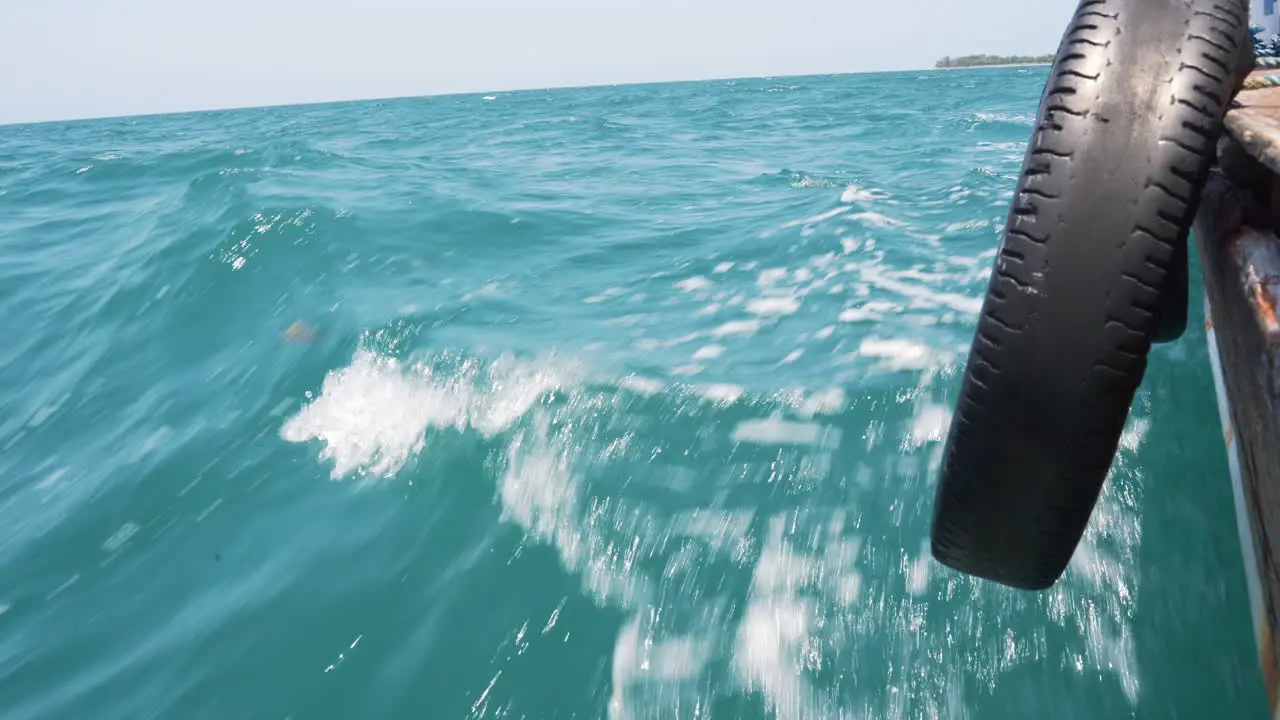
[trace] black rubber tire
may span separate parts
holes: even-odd
[[[1187,242],[1179,242],[1171,261],[1161,302],[1160,316],[1156,332],[1152,339],[1152,343],[1171,343],[1181,338],[1185,332],[1187,325],[1189,297],[1189,252]]]
[[[1050,587],[1062,575],[1084,532],[1112,461],[1134,396],[1143,376],[1179,247],[1183,248],[1215,153],[1225,110],[1253,63],[1246,0],[1082,0],[1062,41],[1048,80],[980,317],[947,441],[935,503],[931,547],[936,560],[957,570],[1013,587],[1034,590]]]

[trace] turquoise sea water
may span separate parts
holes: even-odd
[[[0,128],[0,673],[0,718],[1262,718],[1263,702],[1195,279],[1190,332],[1181,342],[1157,348],[1100,507],[1065,579],[1048,593],[1027,594],[964,578],[931,562],[926,544],[936,470],[963,360],[1046,73],[1042,67],[576,89],[248,110]]]

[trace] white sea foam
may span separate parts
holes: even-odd
[[[789,222],[783,225],[783,228],[789,228],[818,223],[831,218],[841,215],[850,211],[851,207],[838,207],[828,211],[814,216],[799,220]]]
[[[914,501],[899,497],[884,511],[873,493],[918,492],[928,449],[904,448],[904,458],[855,460],[841,470],[840,510],[823,509],[822,493],[798,498],[763,486],[759,497],[805,509],[780,510],[761,499],[726,508],[730,493],[714,483],[732,477],[734,503],[758,470],[802,490],[836,485],[812,480],[839,466],[842,442],[862,446],[862,428],[849,428],[846,417],[814,419],[842,412],[849,400],[839,387],[771,396],[772,409],[754,412],[762,397],[732,384],[672,385],[647,376],[627,375],[616,382],[624,398],[669,393],[735,407],[725,410],[696,405],[711,446],[739,443],[729,461],[699,473],[654,453],[644,435],[667,418],[636,419],[619,413],[620,406],[670,404],[618,402],[613,392],[582,384],[583,372],[563,362],[469,362],[449,373],[361,351],[346,368],[330,373],[319,392],[286,422],[281,434],[295,442],[318,440],[337,477],[357,472],[393,474],[413,455],[430,428],[474,430],[495,438],[493,488],[502,518],[522,530],[527,542],[547,545],[593,601],[612,608],[626,619],[613,645],[607,712],[612,719],[692,716],[707,703],[706,688],[734,682],[759,696],[777,718],[960,717],[954,667],[996,683],[1009,668],[1043,661],[1033,632],[991,636],[994,617],[1020,627],[1056,625],[1085,637],[1066,652],[1079,671],[1115,676],[1132,703],[1140,691],[1130,622],[1136,579],[1132,569],[1140,527],[1129,477],[1110,483],[1067,579],[1042,599],[1013,596],[938,569],[902,514]],[[942,353],[913,339],[864,337],[857,354],[892,365],[932,366]],[[645,474],[676,508],[646,504],[616,483],[614,460],[645,462]],[[905,437],[916,445],[939,442],[948,420],[944,406],[920,399]],[[872,537],[875,568],[862,566],[860,527],[881,513],[901,529]],[[858,680],[888,688],[882,707],[863,703],[844,674],[830,670],[852,663],[861,668]],[[1126,432],[1117,465],[1122,471],[1150,425],[1139,417]],[[930,619],[940,593],[965,598],[944,628]],[[947,666],[922,676],[913,660],[942,657]],[[742,590],[726,590],[720,567],[741,574]],[[767,458],[744,473],[741,455]],[[542,402],[552,392],[567,400],[552,407]]]
[[[747,302],[746,309],[749,313],[762,316],[774,316],[791,315],[798,311],[801,303],[797,298],[788,296],[772,297],[758,298]]]
[[[814,687],[810,672],[831,660],[822,656],[823,636],[846,634],[850,609],[861,597],[862,577],[857,567],[862,538],[846,534],[844,513],[832,514],[824,527],[813,528],[806,542],[797,542],[800,517],[790,512],[772,516],[753,573],[748,603],[734,640],[734,667],[740,682],[748,689],[762,693],[773,715],[782,720],[791,718],[848,717],[846,713],[830,706],[830,699]],[[831,598],[841,603],[835,608],[821,608],[816,598]],[[832,609],[840,609],[836,614],[823,614]]]
[[[1034,115],[1023,113],[1016,114],[1006,113],[978,112],[973,115],[975,119],[982,122],[1003,122],[1019,124],[1031,124],[1034,120]]]
[[[795,407],[796,411],[803,416],[809,417],[815,415],[838,413],[845,408],[847,401],[846,393],[843,389],[835,387],[815,391],[802,397]]]
[[[916,341],[904,338],[887,338],[869,337],[862,340],[858,350],[859,356],[879,359],[886,368],[895,370],[914,369],[926,369],[934,363],[935,353],[928,346]]]
[[[814,608],[811,600],[797,596],[794,590],[812,574],[812,558],[793,554],[783,538],[787,518],[777,516],[770,519],[769,532],[753,575],[751,598],[738,630],[734,655],[735,667],[741,682],[747,689],[760,691],[779,720],[815,717],[816,694],[802,673],[804,647],[814,620]]]
[[[706,638],[691,635],[654,639],[652,629],[645,628],[640,615],[636,615],[620,632],[615,644],[612,661],[611,684],[612,691],[608,705],[608,717],[612,720],[626,720],[635,717],[639,708],[652,708],[656,699],[664,705],[672,703],[672,694],[688,696],[691,703],[696,703],[697,687],[689,684],[702,673],[710,657],[709,648]]]
[[[761,328],[761,321],[752,319],[753,320],[742,320],[726,322],[711,331],[711,335],[716,338],[736,335],[744,335],[749,336],[754,334]]]
[[[788,269],[784,267],[767,269],[760,272],[757,278],[757,284],[763,286],[769,286],[777,283],[785,279],[789,273]]]
[[[686,292],[691,292],[708,289],[712,284],[710,280],[702,276],[694,276],[676,283],[676,287]]]
[[[584,302],[591,304],[599,303],[622,295],[626,292],[623,288],[613,287],[605,290],[596,295],[587,298]]]
[[[991,226],[990,221],[984,220],[972,220],[963,222],[951,223],[944,228],[944,234],[954,234],[964,232],[984,229]]]
[[[491,298],[500,297],[503,293],[502,287],[497,282],[489,282],[476,289],[461,296],[462,302],[467,302],[479,298]]]
[[[693,359],[698,360],[714,359],[723,355],[726,349],[724,346],[712,344],[698,349],[693,355]]]
[[[924,284],[908,281],[903,272],[893,272],[876,263],[849,263],[845,268],[858,273],[862,281],[880,290],[895,293],[911,301],[909,308],[916,309],[946,307],[967,315],[976,316],[981,310],[983,298],[977,295],[971,296],[939,290],[929,284]]]
[[[839,429],[813,422],[802,422],[786,421],[777,417],[742,421],[734,428],[731,437],[734,442],[764,445],[799,445],[816,447],[832,450],[839,446],[842,433]]]
[[[691,332],[677,337],[666,342],[666,346],[671,347],[692,342],[697,340],[704,336],[702,332]]]
[[[927,541],[901,554],[901,570],[888,580],[865,575],[859,564],[863,539],[851,534],[843,511],[823,516],[789,511],[770,516],[755,559],[738,549],[749,545],[755,512],[693,511],[664,518],[618,511],[616,504],[590,504],[563,436],[542,435],[542,430],[523,436],[530,444],[512,449],[513,464],[503,483],[504,516],[521,524],[532,537],[551,544],[569,568],[579,573],[592,596],[631,613],[613,645],[608,715],[614,719],[663,717],[699,704],[727,639],[732,674],[745,691],[760,693],[771,715],[779,718],[858,717],[963,716],[947,712],[961,707],[959,697],[950,687],[953,672],[924,683],[912,672],[910,658],[951,651],[966,670],[995,678],[1021,665],[1042,661],[1033,635],[998,633],[985,641],[971,605],[1034,625],[1036,620],[1066,625],[1081,622],[1087,644],[1077,666],[1116,676],[1133,702],[1138,690],[1132,635],[1112,599],[1123,597],[1105,586],[1110,576],[1102,576],[1088,591],[1055,589],[1049,602],[964,589],[966,600],[944,639],[921,634],[935,581]],[[658,585],[688,581],[698,573],[697,554],[674,550],[661,577],[640,572],[635,561],[664,546],[682,548],[680,538],[701,541],[708,550],[747,564],[752,576],[745,602],[698,593],[696,585],[679,585],[680,604],[659,600]],[[870,672],[890,689],[880,707],[847,706],[848,697],[822,679],[822,670],[864,645],[887,636],[895,661]],[[1074,568],[1115,568],[1114,559],[1096,552],[1096,542],[1089,540]],[[665,629],[659,619],[671,614],[696,620],[685,630]],[[797,434],[776,423],[763,442],[787,441]],[[735,622],[722,609],[740,602],[742,609]],[[1110,520],[1114,507],[1108,504],[1101,513]]]
[[[860,188],[854,185],[848,185],[842,193],[840,201],[844,203],[864,202],[887,199],[888,195],[882,191],[872,189]]]
[[[924,597],[928,589],[930,569],[930,564],[932,556],[928,541],[923,541],[916,557],[908,566],[906,577],[906,589],[912,597],[919,598]]]
[[[322,441],[321,460],[333,461],[332,476],[336,479],[355,473],[377,476],[392,476],[422,447],[425,431],[430,427],[472,427],[489,436],[502,431],[527,412],[546,392],[559,387],[571,377],[567,371],[504,360],[487,369],[484,377],[436,377],[429,368],[411,366],[366,350],[359,351],[349,366],[329,373],[323,382],[320,393],[283,424],[280,435],[289,442]]]
[[[877,229],[888,230],[899,228],[906,227],[906,223],[876,212],[868,211],[851,215],[850,219],[856,220],[864,224]]]
[[[659,380],[635,375],[628,375],[619,380],[619,386],[621,387],[643,395],[654,395],[662,392],[665,388],[664,384]]]
[[[945,439],[951,420],[951,414],[945,406],[931,403],[923,404],[917,411],[912,421],[907,441],[912,445],[917,446],[932,442],[940,442]]]
[[[1122,433],[1119,443],[1120,447],[1131,452],[1136,452],[1138,448],[1144,439],[1151,426],[1151,420],[1147,417],[1132,418]]]
[[[849,323],[879,320],[890,314],[900,312],[903,308],[899,304],[886,301],[869,301],[861,304],[860,306],[843,310],[838,317],[839,321]]]
[[[715,383],[695,388],[700,396],[709,401],[720,404],[731,404],[735,402],[745,393],[745,389],[739,385],[724,383]]]
[[[816,717],[816,696],[802,672],[804,647],[812,625],[812,601],[783,596],[755,600],[748,607],[739,627],[734,661],[740,680],[747,689],[761,692],[778,720],[789,720]],[[767,555],[761,562],[783,562]]]

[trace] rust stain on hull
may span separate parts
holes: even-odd
[[[1271,291],[1270,284],[1275,282],[1275,276],[1266,276],[1268,277],[1253,282],[1250,296],[1255,308],[1260,323],[1269,336],[1275,336],[1280,329],[1280,325],[1277,321],[1274,295]]]
[[[1257,326],[1265,337],[1269,346],[1280,346],[1280,318],[1277,311],[1277,292],[1280,288],[1280,247],[1274,234],[1244,227],[1237,236],[1226,241],[1231,247],[1241,274],[1240,280],[1243,293],[1249,300]]]

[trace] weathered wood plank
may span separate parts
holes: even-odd
[[[1280,174],[1280,88],[1265,88],[1257,90],[1243,91],[1237,94],[1235,106],[1225,116],[1225,125],[1228,133],[1249,153],[1274,173]],[[1253,75],[1266,74],[1259,71]]]

